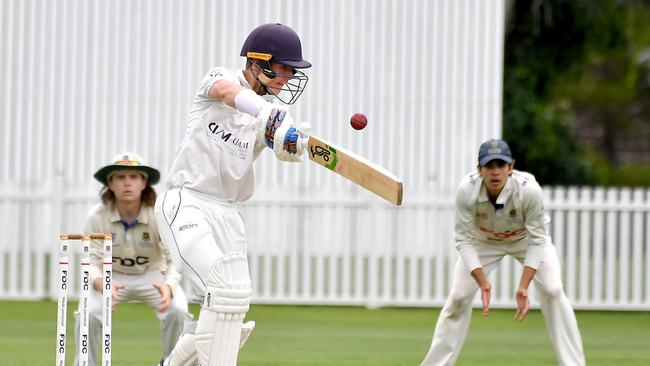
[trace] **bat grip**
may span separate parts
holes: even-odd
[[[308,147],[308,145],[309,137],[300,137],[299,140],[299,142],[303,148],[304,149],[306,150]]]

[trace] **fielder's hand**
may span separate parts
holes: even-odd
[[[484,316],[488,316],[490,315],[490,311],[489,307],[491,295],[491,283],[486,281],[483,285],[480,286],[481,296],[483,307],[483,314]]]
[[[126,285],[119,283],[113,283],[111,287],[112,295],[112,310],[114,311],[116,310],[117,302],[118,295],[117,294],[120,289],[124,289]]]
[[[525,316],[526,316],[529,309],[529,299],[527,293],[527,288],[519,288],[516,293],[517,309],[514,319],[520,321],[524,320]]]
[[[161,297],[161,302],[159,307],[158,308],[158,312],[163,312],[167,310],[169,306],[172,296],[172,291],[169,285],[166,284],[156,283],[153,286],[157,289]]]

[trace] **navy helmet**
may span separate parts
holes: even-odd
[[[302,93],[309,79],[303,72],[298,70],[311,67],[311,63],[302,58],[302,49],[299,37],[294,30],[287,26],[279,23],[269,23],[258,26],[250,33],[243,44],[240,55],[260,66],[262,72],[257,78],[265,92],[273,95],[286,104],[293,104]],[[271,63],[278,63],[292,68],[292,75],[279,94],[272,92],[266,85],[277,76],[271,67]]]

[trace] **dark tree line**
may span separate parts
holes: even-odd
[[[568,185],[623,185],[650,186],[650,1],[580,0],[518,0],[508,2],[504,62],[504,94],[503,109],[504,137],[510,144],[517,159],[517,167],[534,173],[543,184]]]

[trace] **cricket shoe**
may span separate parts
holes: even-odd
[[[169,359],[163,358],[161,358],[160,362],[157,364],[155,365],[158,366],[169,366]],[[193,363],[192,366],[200,366],[200,365],[197,360],[197,362]]]

